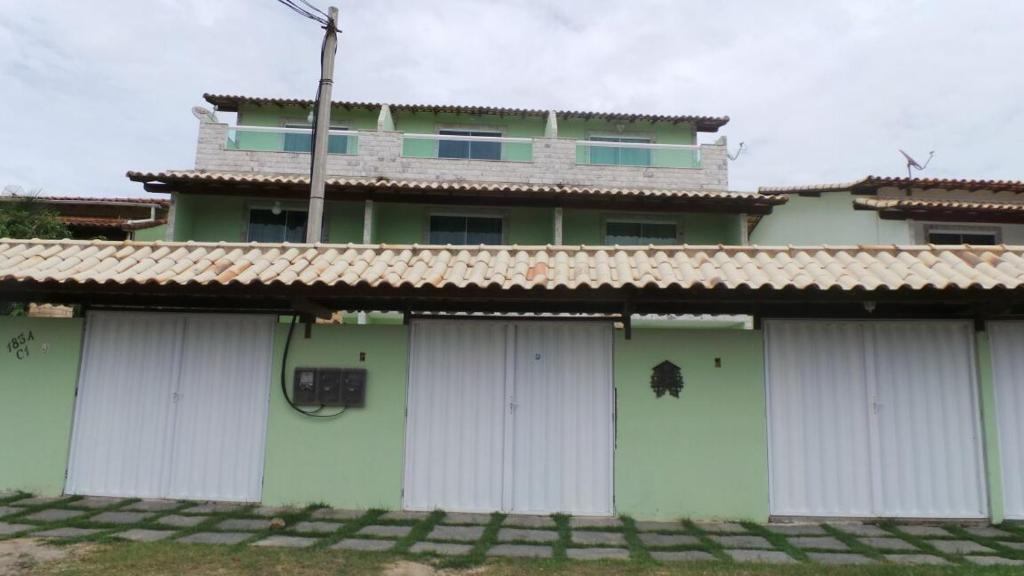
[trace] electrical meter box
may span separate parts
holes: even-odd
[[[367,380],[367,370],[358,368],[295,368],[292,397],[294,404],[302,406],[328,406],[356,408],[365,406],[365,392]]]

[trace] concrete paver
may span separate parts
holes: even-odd
[[[439,543],[437,542],[419,542],[410,547],[410,552],[415,553],[432,553],[447,556],[455,556],[466,555],[471,551],[473,547],[467,544]]]
[[[208,502],[187,508],[181,511],[182,513],[193,514],[203,514],[226,513],[237,512],[243,509],[246,505],[228,502]]]
[[[992,526],[975,526],[963,528],[965,531],[975,536],[986,538],[999,538],[1012,537],[1011,533]]]
[[[420,521],[428,517],[429,513],[425,512],[409,511],[392,511],[385,513],[378,518],[378,520],[389,521]]]
[[[773,533],[791,536],[823,536],[828,534],[821,526],[814,524],[770,524],[765,527]]]
[[[917,547],[911,543],[901,539],[892,537],[870,537],[868,538],[859,538],[860,542],[872,548],[883,551],[904,551],[917,550]]]
[[[63,521],[83,516],[86,512],[77,510],[57,509],[46,509],[31,514],[25,517],[27,521],[48,522]]]
[[[542,542],[551,542],[558,539],[558,532],[547,530],[518,529],[514,528],[503,528],[498,531],[497,540],[503,542],[519,541]]]
[[[11,515],[25,511],[19,508],[3,506],[0,506],[0,517]]]
[[[411,526],[381,525],[371,525],[362,528],[358,532],[359,535],[363,535],[400,538],[406,536],[411,530]]]
[[[436,526],[429,535],[427,539],[437,540],[473,541],[477,540],[483,535],[484,527],[480,526]]]
[[[739,523],[729,522],[694,522],[695,526],[702,531],[714,534],[737,534],[748,533],[748,530]]]
[[[146,520],[154,516],[154,513],[124,511],[111,511],[101,513],[89,518],[89,522],[112,524],[135,524]]]
[[[807,552],[808,558],[815,562],[828,565],[867,564],[873,564],[878,562],[868,556],[852,553]]]
[[[850,535],[868,537],[892,537],[891,533],[876,525],[856,523],[839,523],[835,524],[830,524],[830,526],[843,532]]]
[[[792,537],[788,538],[788,542],[793,546],[802,549],[825,550],[849,550],[848,546],[844,543],[833,537],[826,536],[824,537]]]
[[[760,536],[749,535],[735,536],[727,536],[715,535],[709,537],[725,548],[750,549],[772,549],[773,547],[769,541]]]
[[[37,528],[35,525],[12,523],[8,523],[0,522],[0,536],[5,536]]]
[[[237,544],[251,537],[252,533],[234,532],[198,532],[176,540],[177,542],[199,544],[209,544],[230,545]]]
[[[702,551],[653,551],[649,553],[653,559],[660,562],[680,562],[703,561],[712,561],[716,559],[712,554]]]
[[[124,498],[91,496],[87,496],[71,503],[67,505],[74,508],[97,509],[112,507],[123,503],[128,500]]]
[[[504,519],[503,526],[526,528],[555,528],[556,524],[553,519],[549,516],[519,515],[509,515]]]
[[[500,544],[490,548],[486,553],[487,556],[498,557],[518,557],[541,558],[551,558],[553,554],[551,547],[547,546],[512,544]]]
[[[122,510],[136,511],[159,512],[170,510],[182,506],[181,502],[169,500],[142,500],[125,506]]]
[[[577,544],[607,546],[624,546],[627,544],[623,534],[616,532],[590,531],[582,530],[573,530],[571,534],[571,541]]]
[[[965,559],[969,562],[979,565],[992,566],[996,565],[1019,566],[1024,566],[1024,560],[1015,559],[1011,559],[995,556],[965,556]]]
[[[378,540],[368,539],[351,538],[345,539],[330,547],[331,549],[340,550],[375,551],[383,551],[388,550],[394,547],[396,541],[390,540]]]
[[[441,519],[441,524],[452,525],[487,525],[491,519],[491,515],[483,513],[448,513]]]
[[[331,533],[335,532],[343,526],[343,523],[319,521],[303,521],[295,524],[292,528],[294,531],[312,533]]]
[[[605,560],[609,559],[628,560],[630,556],[629,550],[622,548],[567,548],[566,553],[568,558],[574,560]]]
[[[937,556],[926,554],[888,554],[884,556],[886,560],[899,564],[911,564],[934,565],[945,565],[950,563],[942,558]]]
[[[70,496],[34,496],[20,499],[9,503],[8,505],[20,507],[26,507],[39,506],[59,503],[64,502],[70,499]]]
[[[333,509],[329,508],[322,508],[316,510],[311,514],[311,518],[319,520],[350,520],[359,518],[365,515],[367,511],[359,510]]]
[[[638,536],[639,540],[647,547],[662,547],[699,545],[700,541],[697,537],[684,534],[641,533]]]
[[[577,516],[572,516],[569,521],[570,528],[618,528],[622,526],[622,520],[616,517],[599,517]]]
[[[182,528],[188,528],[196,526],[210,518],[207,516],[186,516],[171,514],[157,519],[156,522],[163,525]]]
[[[265,547],[305,548],[311,546],[317,542],[317,539],[313,538],[282,535],[273,535],[253,543],[252,546]]]
[[[976,542],[968,540],[929,540],[928,543],[937,549],[948,554],[995,553],[993,549],[982,545]]]
[[[949,532],[942,528],[937,526],[921,525],[898,525],[897,529],[904,533],[914,536],[923,537],[947,537],[952,535]]]
[[[237,531],[259,531],[269,529],[271,525],[271,520],[257,519],[232,518],[222,521],[216,525],[219,530]]]
[[[687,530],[687,527],[680,522],[641,521],[636,521],[634,524],[638,532],[682,532]]]
[[[796,563],[796,560],[784,552],[778,551],[743,549],[730,549],[725,551],[728,555],[738,562],[778,563]]]
[[[132,529],[126,531],[120,532],[113,535],[115,537],[127,540],[142,542],[153,542],[162,540],[174,535],[176,531],[170,530]]]
[[[64,527],[33,533],[31,537],[48,538],[55,538],[66,539],[88,537],[103,531],[100,529],[92,529],[69,527]]]

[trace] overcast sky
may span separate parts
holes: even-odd
[[[750,190],[762,185],[844,181],[870,174],[899,175],[905,170],[896,148],[904,148],[923,160],[933,148],[937,155],[925,174],[935,177],[1024,179],[1024,2],[1017,0],[853,1],[765,0],[550,0],[341,0],[342,25],[334,99],[401,103],[466,104],[646,113],[728,115],[733,119],[723,130],[733,148],[745,140],[749,151],[730,166],[731,189]],[[205,92],[309,98],[315,93],[321,30],[272,0],[0,0],[0,183],[65,195],[140,195],[143,188],[126,180],[125,171],[192,168],[198,123],[189,112]]]

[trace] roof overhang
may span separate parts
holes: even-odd
[[[786,201],[786,197],[771,197],[739,192],[609,188],[571,186],[511,184],[504,183],[415,181],[378,179],[328,178],[325,185],[326,199],[336,201],[359,201],[368,199],[384,202],[408,202],[508,206],[582,207],[594,209],[769,214],[773,207]],[[147,191],[162,193],[174,192],[188,194],[227,195],[288,199],[307,199],[309,192],[309,176],[229,172],[179,171],[159,172],[127,172],[127,178],[142,183]]]
[[[847,192],[857,195],[876,195],[881,188],[894,188],[910,190],[930,190],[974,192],[978,191],[1024,193],[1024,181],[956,179],[911,178],[868,176],[855,181],[843,183],[820,184],[789,186],[761,187],[757,190],[761,194],[770,196],[783,195],[819,196],[823,193],[836,192]]]
[[[878,212],[880,218],[890,220],[921,220],[941,222],[959,222],[1024,224],[1024,204],[989,202],[975,202],[954,200],[942,201],[899,199],[865,198],[854,198],[853,203],[854,209]]]
[[[576,111],[555,111],[555,114],[562,119],[575,118],[587,120],[595,119],[604,121],[633,123],[640,122],[681,124],[692,124],[698,132],[715,132],[729,122],[729,116],[670,115],[639,114],[606,112]],[[393,113],[461,114],[507,116],[527,118],[546,118],[550,110],[481,106],[406,104],[387,104]],[[243,105],[311,108],[314,104],[313,100],[302,99],[257,97],[206,93],[202,97],[219,111],[238,112]],[[370,110],[379,110],[385,103],[333,101],[332,108],[351,110],[355,109]]]
[[[976,318],[1024,314],[1024,248],[990,247],[802,247],[774,248],[709,246],[642,247],[445,247],[435,246],[227,244],[0,240],[0,300],[166,309],[209,309],[284,313],[303,309],[433,312],[620,314],[751,314],[759,316],[961,317]]]

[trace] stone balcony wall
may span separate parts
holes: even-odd
[[[354,155],[329,155],[327,165],[328,176],[362,178],[384,177],[399,180],[500,182],[505,183],[556,184],[618,188],[678,189],[695,190],[726,190],[728,186],[728,162],[725,145],[701,145],[702,167],[697,169],[628,166],[582,165],[576,163],[576,145],[574,139],[538,138],[533,141],[533,162],[524,162],[402,157],[402,134],[398,132],[366,132],[358,134],[358,153]],[[195,168],[199,170],[242,172],[304,174],[309,172],[310,160],[308,153],[232,150],[224,148],[230,127],[225,124],[205,123],[200,125]]]

